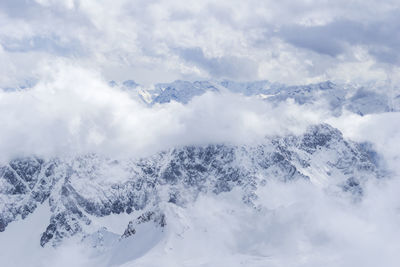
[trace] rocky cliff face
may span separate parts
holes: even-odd
[[[346,191],[355,199],[362,197],[363,184],[366,180],[379,178],[381,170],[377,164],[376,154],[365,144],[359,144],[345,140],[339,131],[326,124],[311,126],[303,135],[266,138],[263,143],[251,145],[212,144],[203,146],[189,146],[163,151],[152,156],[139,159],[116,160],[93,154],[67,158],[42,159],[35,157],[16,158],[0,168],[0,231],[5,231],[8,225],[29,215],[40,205],[47,201],[51,211],[48,225],[38,242],[43,246],[48,244],[57,245],[64,239],[73,236],[86,236],[94,218],[124,213],[129,214],[133,213],[142,214],[128,224],[125,231],[119,234],[124,237],[135,234],[135,226],[141,222],[151,222],[164,227],[168,221],[162,211],[162,204],[167,202],[184,207],[202,193],[213,193],[217,194],[237,188],[242,191],[242,201],[251,206],[257,197],[255,189],[260,186],[268,186],[268,180],[278,180],[286,183],[296,179],[304,179],[329,189]]]

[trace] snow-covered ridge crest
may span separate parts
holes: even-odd
[[[277,103],[291,99],[301,105],[307,104],[309,105],[322,101],[327,105],[326,108],[331,111],[333,115],[340,116],[345,109],[360,115],[396,111],[400,111],[400,92],[386,86],[369,84],[363,85],[336,83],[329,81],[314,84],[290,86],[278,83],[272,83],[268,81],[242,82],[237,82],[225,80],[221,81],[198,81],[192,82],[179,80],[171,83],[162,83],[149,87],[143,87],[130,80],[124,82],[120,85],[113,81],[109,84],[128,92],[133,96],[151,105],[158,103],[163,104],[174,101],[186,104],[195,97],[210,92],[224,92],[228,91],[246,96],[256,96],[260,98],[273,103]]]
[[[16,158],[0,168],[1,193],[0,204],[1,211],[0,230],[7,231],[7,225],[27,217],[45,202],[49,203],[51,214],[47,228],[43,230],[40,242],[43,247],[49,242],[55,246],[70,236],[78,236],[85,239],[93,233],[101,230],[103,226],[96,223],[97,218],[107,217],[113,214],[134,214],[126,223],[127,230],[114,234],[127,237],[137,231],[127,224],[136,217],[147,216],[149,221],[153,220],[152,214],[156,213],[154,221],[168,227],[168,218],[163,215],[163,203],[170,203],[184,208],[201,194],[208,193],[218,194],[240,188],[243,202],[252,207],[257,197],[257,189],[268,185],[268,181],[289,182],[295,180],[306,180],[318,186],[335,191],[348,192],[355,200],[363,195],[363,185],[367,180],[380,178],[381,172],[377,156],[368,146],[345,140],[340,131],[326,124],[311,126],[304,134],[267,138],[263,142],[256,145],[244,145],[240,146],[227,144],[200,146],[187,146],[164,151],[145,158],[124,160],[116,160],[94,154],[84,155],[68,159],[58,158],[43,160],[36,157]]]

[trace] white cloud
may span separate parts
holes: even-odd
[[[329,79],[343,79],[342,67],[351,68],[356,64],[365,65],[354,80],[365,82],[379,68],[386,73],[387,68],[376,62],[384,62],[387,66],[396,65],[398,42],[396,29],[397,19],[393,14],[398,6],[395,0],[383,3],[376,1],[296,1],[228,1],[128,1],[124,0],[114,1],[14,1],[7,0],[0,3],[0,18],[2,25],[0,32],[0,43],[11,57],[7,62],[19,69],[23,63],[13,60],[13,54],[23,51],[25,55],[43,52],[45,57],[53,58],[66,57],[79,64],[101,70],[106,79],[134,79],[142,83],[162,82],[177,79],[225,78],[236,79],[266,79],[287,83],[299,83]],[[369,58],[360,58],[356,56],[359,44],[369,54]],[[197,49],[199,57],[189,57],[181,51],[193,51]],[[28,62],[24,67],[33,70],[37,65]],[[337,26],[347,28],[345,32],[336,30]],[[395,25],[390,28],[383,25]]]
[[[3,159],[18,155],[35,153],[39,155],[52,156],[94,152],[128,156],[136,156],[153,153],[158,150],[180,145],[228,142],[238,143],[258,141],[268,135],[302,131],[306,126],[319,120],[319,115],[290,102],[274,107],[257,98],[247,98],[231,93],[208,93],[194,99],[188,104],[173,103],[156,106],[150,108],[116,88],[111,88],[99,73],[60,61],[56,63],[43,64],[35,75],[39,77],[38,82],[33,88],[14,92],[0,92],[0,120],[2,124],[0,135],[0,148]]]

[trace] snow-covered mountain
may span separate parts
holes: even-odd
[[[161,104],[169,103],[173,101],[186,104],[192,99],[197,96],[203,95],[207,92],[230,92],[247,96],[255,96],[271,103],[278,103],[286,101],[290,99],[301,105],[312,105],[317,104],[326,106],[331,111],[334,116],[339,116],[345,110],[361,115],[400,111],[400,91],[387,86],[365,85],[364,86],[349,84],[338,84],[328,81],[314,84],[290,86],[278,83],[272,83],[268,81],[238,82],[226,80],[218,81],[196,81],[192,82],[179,80],[169,83],[161,83],[146,87],[139,84],[132,80],[127,80],[120,83],[113,81],[109,81],[109,86],[118,88],[148,105]],[[30,86],[22,85],[17,89],[9,88],[3,88],[3,91],[14,91],[28,89],[36,84],[32,83]]]
[[[280,244],[271,229],[288,221],[274,222],[274,216],[290,216],[281,213],[293,204],[288,195],[280,195],[265,202],[265,190],[274,195],[270,188],[309,185],[330,196],[337,196],[344,201],[357,203],[362,201],[368,184],[387,179],[389,175],[380,156],[369,143],[358,143],[343,137],[339,130],[325,123],[309,126],[305,132],[268,136],[256,143],[243,141],[241,145],[227,142],[173,147],[148,156],[115,158],[94,153],[55,157],[38,157],[33,150],[31,156],[16,157],[0,167],[0,250],[10,254],[15,253],[16,247],[7,243],[2,237],[19,240],[16,236],[29,236],[29,245],[33,251],[23,260],[11,256],[3,259],[5,266],[23,266],[34,258],[59,253],[71,245],[89,251],[76,266],[158,266],[167,259],[171,261],[165,266],[221,266],[229,263],[233,266],[266,266],[266,253],[272,253],[275,245],[278,252]],[[186,104],[193,98],[209,92],[220,93],[229,92],[261,98],[273,105],[290,99],[300,105],[323,105],[335,116],[339,116],[345,110],[361,115],[396,111],[395,99],[376,91],[363,88],[339,86],[329,82],[304,86],[286,86],[262,81],[250,83],[223,82],[189,82],[179,81],[169,84],[158,84],[146,89],[132,81],[126,81],[122,85],[112,82],[109,86],[116,87],[145,102],[148,108],[174,101]],[[310,229],[315,238],[306,244],[324,243],[324,237]],[[220,235],[214,247],[207,248],[213,236]],[[277,203],[289,197],[285,207],[271,207]],[[187,245],[196,240],[202,245],[190,250]],[[203,218],[201,213],[208,209],[216,212]],[[50,266],[48,262],[37,261],[35,266]],[[220,253],[207,260],[200,257],[209,257],[214,251]],[[181,257],[172,250],[188,253]],[[306,219],[304,214],[298,214],[298,220]],[[213,223],[213,216],[217,217],[218,223]],[[295,247],[303,251],[303,244]],[[265,239],[274,240],[267,245]],[[191,264],[190,257],[197,259]],[[232,256],[232,250],[239,254]],[[219,257],[227,257],[218,262]]]
[[[223,81],[199,81],[191,82],[179,80],[171,83],[167,83],[157,84],[151,88],[142,87],[131,80],[123,82],[121,86],[112,81],[113,86],[117,86],[126,91],[130,91],[133,96],[151,105],[168,103],[174,101],[185,104],[189,102],[193,97],[201,95],[207,92],[222,92],[227,91],[244,95],[245,96],[257,96],[270,102],[277,103],[291,99],[301,105],[318,103],[327,106],[334,116],[339,116],[344,109],[360,115],[377,113],[399,111],[400,109],[400,92],[392,92],[389,95],[389,88],[385,87],[369,87],[346,84],[338,84],[328,81],[314,84],[295,86],[287,86],[283,84],[273,83],[266,81],[245,82]]]
[[[1,185],[1,206],[0,231],[7,231],[7,226],[17,220],[24,219],[32,214],[38,206],[48,201],[51,215],[48,219],[48,224],[39,241],[42,246],[51,245],[56,246],[66,238],[77,235],[84,239],[103,227],[92,223],[96,218],[125,213],[133,220],[137,217],[142,222],[155,221],[162,227],[169,223],[162,210],[164,202],[184,207],[195,200],[199,194],[210,192],[217,194],[229,191],[236,187],[240,188],[243,202],[252,207],[257,196],[256,191],[258,187],[267,186],[269,180],[278,180],[284,182],[300,179],[328,188],[347,191],[355,198],[362,196],[363,184],[367,179],[377,179],[380,175],[376,155],[365,145],[355,143],[344,139],[339,131],[326,124],[312,126],[302,136],[286,136],[267,139],[261,144],[250,146],[236,146],[225,144],[218,144],[177,148],[162,152],[150,157],[138,159],[116,160],[95,155],[84,155],[73,158],[57,158],[45,160],[35,157],[19,158],[11,161],[0,169]],[[123,232],[110,234],[123,237],[136,234],[131,222],[126,221],[127,229]]]

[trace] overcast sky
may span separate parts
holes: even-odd
[[[285,83],[306,83],[327,80],[354,82],[365,82],[373,80],[383,80],[395,76],[399,70],[400,27],[399,4],[398,0],[377,1],[373,0],[337,0],[333,1],[299,0],[295,1],[283,0],[244,1],[146,0],[1,0],[0,8],[0,86],[5,87],[25,83],[37,77],[36,71],[39,66],[55,61],[66,61],[83,67],[100,71],[106,80],[118,80],[133,79],[142,84],[172,81],[176,79],[194,80],[199,79],[224,79],[247,80],[265,79]]]

